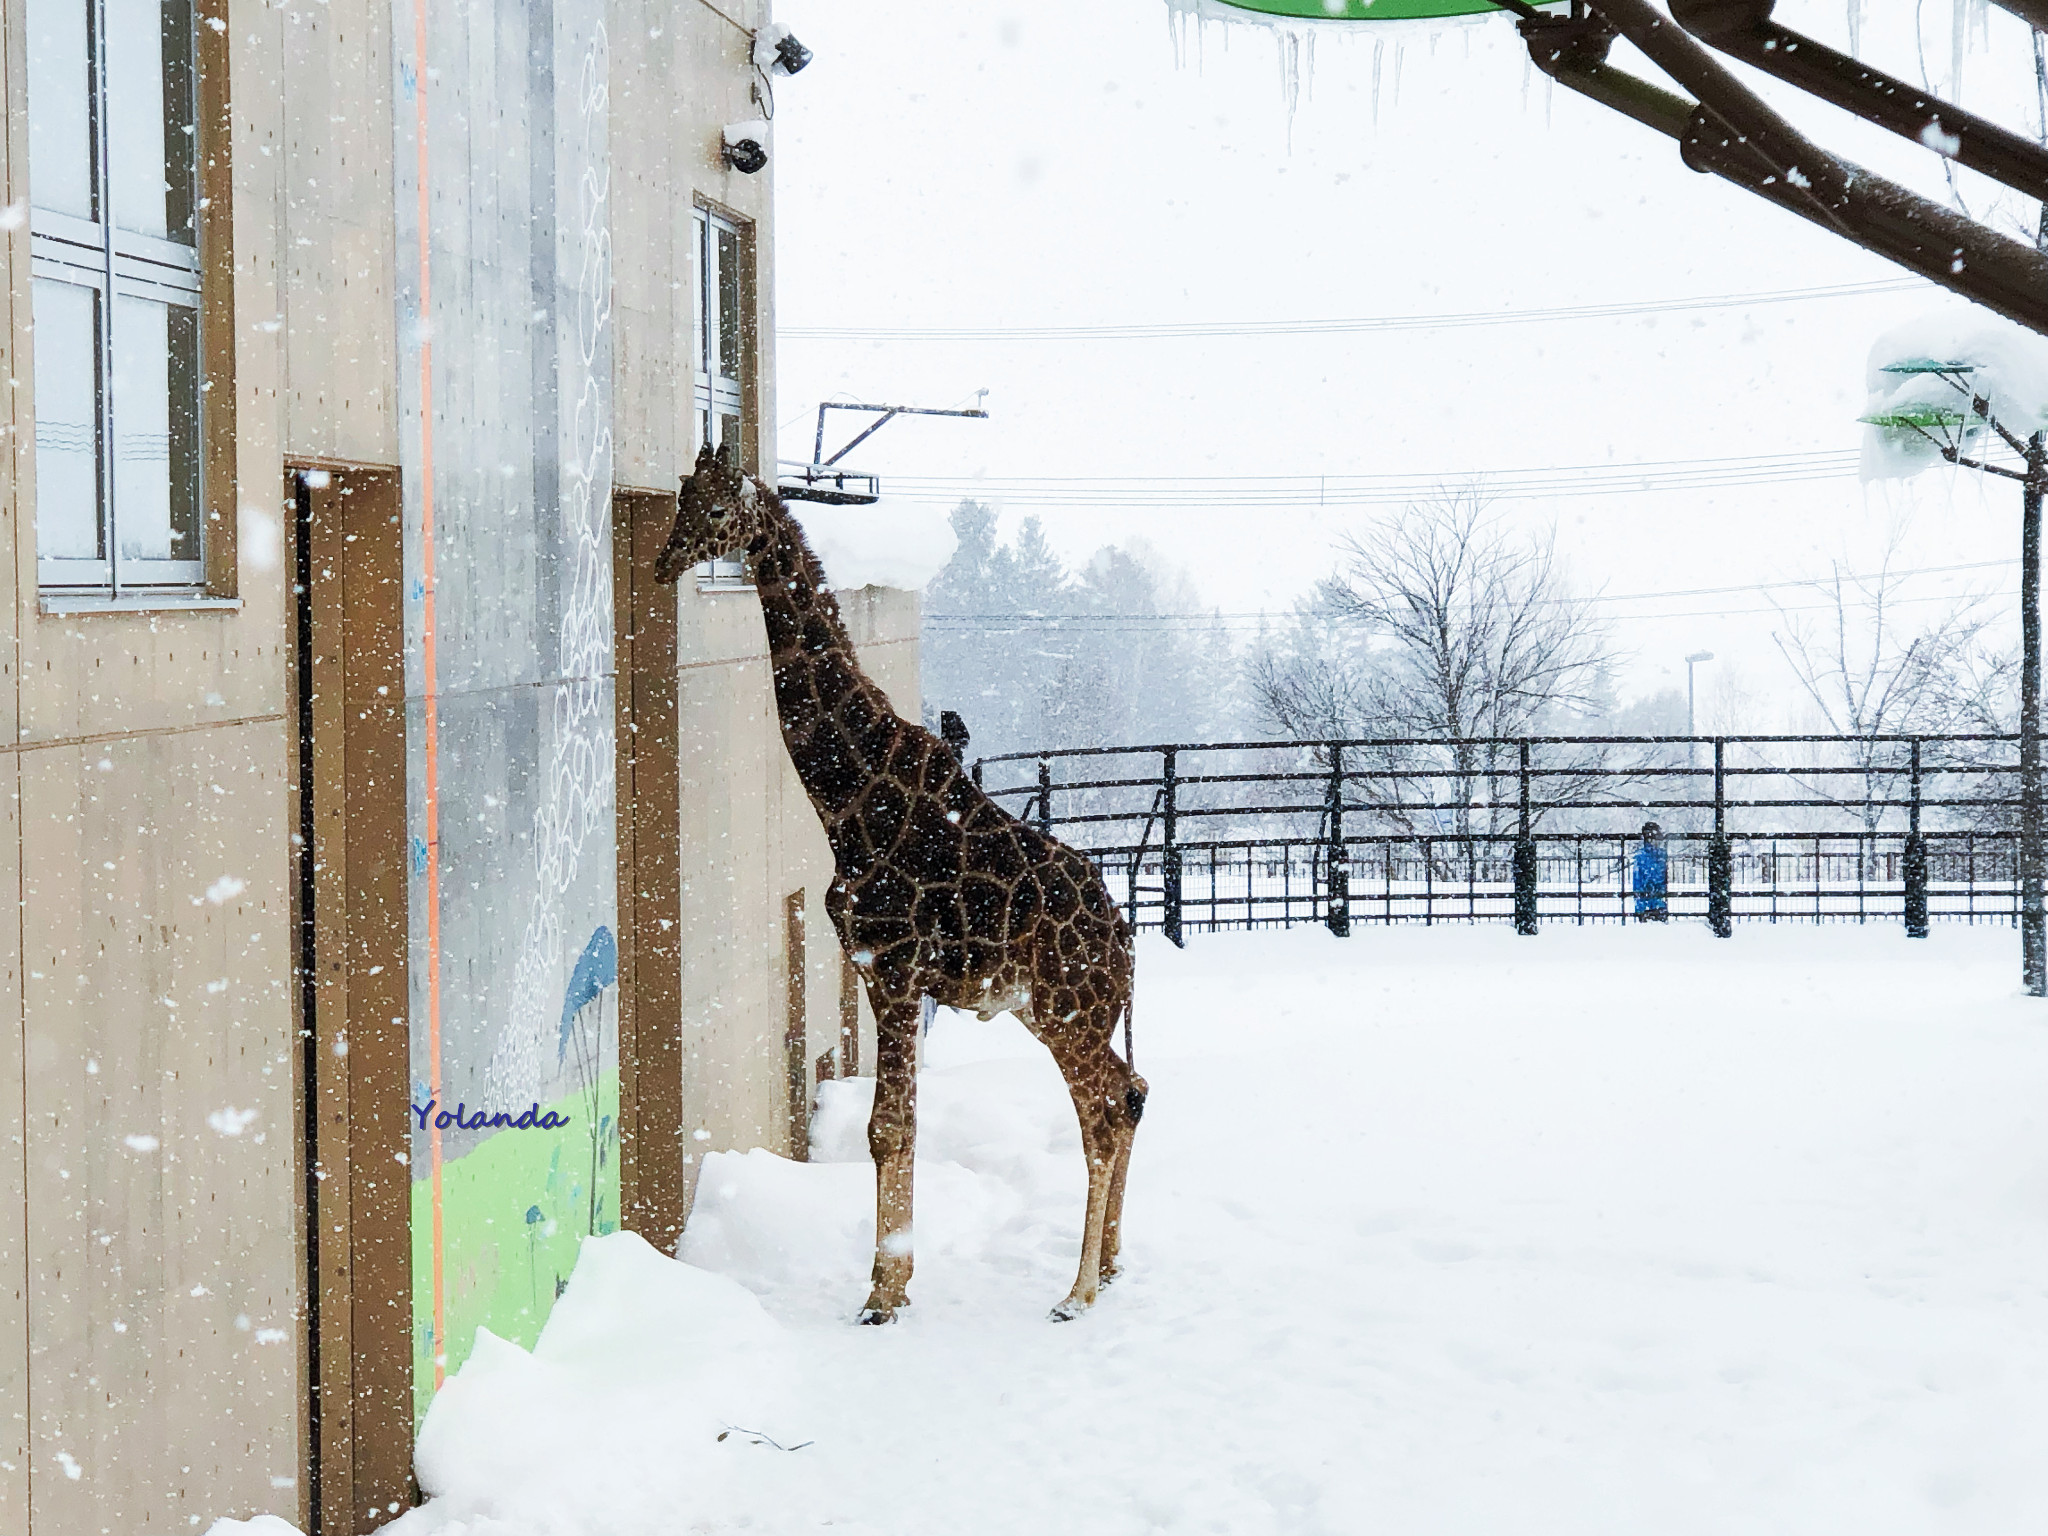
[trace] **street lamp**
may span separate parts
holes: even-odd
[[[1684,659],[1687,666],[1688,738],[1696,735],[1694,669],[1697,663],[1714,660],[1714,653],[1706,649],[1687,655]],[[1696,766],[1696,742],[1689,742],[1689,766]]]

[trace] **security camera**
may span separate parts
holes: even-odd
[[[771,24],[761,28],[754,36],[754,63],[765,73],[789,76],[798,73],[812,61],[813,53],[798,41],[788,28],[779,24]]]
[[[769,158],[765,143],[768,133],[767,122],[756,119],[725,125],[722,134],[722,158],[727,166],[743,174],[755,174],[766,166]]]

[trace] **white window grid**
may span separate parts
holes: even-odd
[[[698,443],[718,447],[729,441],[741,445],[745,428],[745,305],[748,288],[744,266],[747,243],[740,225],[701,206],[695,210],[696,283],[694,401]],[[747,582],[743,561],[735,557],[706,561],[694,573],[703,586],[743,586]]]
[[[119,596],[128,589],[200,589],[205,581],[197,159],[196,44],[190,0],[29,0],[31,269],[34,281],[39,586],[48,591]]]

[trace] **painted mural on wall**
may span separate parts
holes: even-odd
[[[479,1325],[529,1345],[565,1283],[582,1237],[617,1227],[618,1072],[610,497],[612,444],[607,40],[601,0],[537,0],[514,8],[406,0],[394,5],[407,593],[413,1102],[440,1106],[414,1129],[413,1186],[416,1399],[422,1411],[440,1380],[466,1359]],[[504,1124],[530,1108],[554,1126]]]

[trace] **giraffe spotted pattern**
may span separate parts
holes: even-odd
[[[1117,1270],[1123,1185],[1147,1088],[1111,1046],[1115,1029],[1131,1004],[1132,934],[1092,865],[1077,852],[1013,817],[981,791],[946,744],[898,715],[859,666],[822,568],[774,490],[707,447],[682,486],[675,528],[656,562],[656,580],[669,583],[700,562],[743,552],[766,623],[778,716],[787,750],[827,834],[837,869],[824,905],[866,986],[877,1022],[876,1091],[868,1138],[877,1173],[877,1237],[872,1289],[861,1320],[886,1323],[909,1300],[916,1044],[922,997],[989,1018],[1011,1011],[1049,1048],[1068,1086],[1080,1122],[1089,1188],[1081,1261],[1073,1289],[1052,1316],[1078,1316]]]

